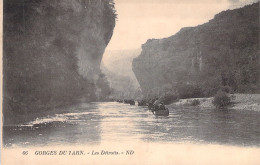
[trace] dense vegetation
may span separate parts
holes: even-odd
[[[42,113],[47,110],[63,105],[70,105],[82,98],[88,101],[97,99],[98,92],[107,94],[108,86],[106,80],[100,71],[99,66],[104,50],[112,35],[115,24],[116,15],[113,0],[103,0],[95,1],[81,0],[77,1],[63,0],[26,0],[22,1],[16,0],[4,0],[4,17],[3,30],[4,34],[3,45],[3,64],[4,80],[3,84],[4,90],[4,104],[3,108],[5,124],[18,121],[19,116],[35,113]]]
[[[140,84],[143,93],[146,98],[163,97],[169,90],[173,96],[179,98],[190,98],[214,96],[220,88],[224,88],[231,91],[239,93],[260,93],[260,79],[259,42],[259,2],[239,9],[225,11],[218,14],[211,20],[207,23],[195,27],[183,28],[176,34],[168,38],[160,39],[151,39],[142,45],[142,52],[140,56],[134,59],[133,64],[133,70]]]

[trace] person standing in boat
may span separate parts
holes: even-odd
[[[162,101],[159,105],[159,110],[166,110],[165,106],[163,102]]]
[[[155,111],[159,110],[160,101],[157,99],[154,101],[153,107],[154,105],[154,109]]]

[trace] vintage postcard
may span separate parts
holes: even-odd
[[[10,165],[138,165],[260,165],[260,89],[259,0],[253,0],[2,0],[1,5],[1,21],[2,25],[1,36],[2,47],[1,52],[2,61],[1,100],[2,120],[1,131],[1,165]]]

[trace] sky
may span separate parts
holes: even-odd
[[[118,17],[112,38],[106,50],[140,49],[142,44],[143,44],[149,39],[154,38],[158,39],[168,37],[173,35],[177,32],[183,27],[190,27],[199,25],[207,22],[215,16],[218,13],[225,10],[237,8],[257,1],[259,0],[115,0],[115,7],[117,11]]]

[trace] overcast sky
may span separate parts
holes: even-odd
[[[231,9],[246,5],[259,0],[115,0],[115,6],[117,11],[118,17],[114,31],[113,36],[106,50],[133,49],[137,49],[150,38],[163,38],[168,37],[174,34],[179,31],[183,27],[189,27],[194,26],[208,22],[208,20],[212,19],[214,15],[224,10]]]

